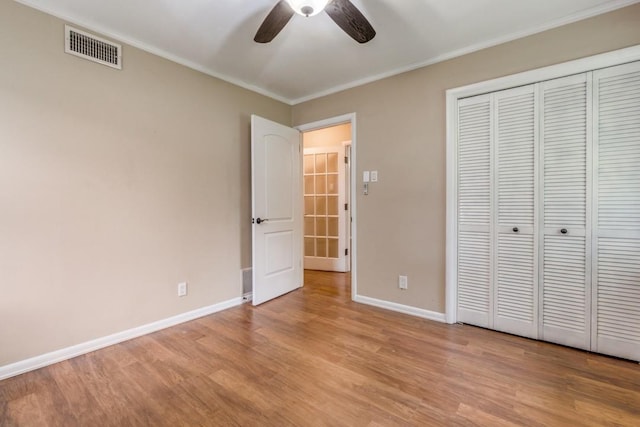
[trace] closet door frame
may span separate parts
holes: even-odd
[[[457,294],[458,290],[457,263],[458,246],[457,241],[458,232],[457,215],[457,176],[458,172],[457,167],[457,115],[458,101],[464,98],[535,83],[622,64],[640,60],[640,45],[593,56],[533,70],[470,85],[447,90],[446,94],[447,114],[446,122],[447,132],[446,154],[447,170],[446,235],[446,294],[445,319],[447,323],[457,323]]]

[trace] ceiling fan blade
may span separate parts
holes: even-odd
[[[356,41],[360,43],[366,43],[375,37],[376,33],[372,26],[360,11],[348,0],[333,0],[326,6],[325,11],[337,25]]]
[[[264,20],[257,32],[254,38],[254,41],[260,43],[270,43],[275,37],[285,26],[295,13],[286,0],[280,0],[273,8]]]

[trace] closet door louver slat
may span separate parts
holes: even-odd
[[[491,297],[491,241],[491,140],[492,136],[491,123],[491,108],[489,95],[459,101],[458,111],[458,248],[458,321],[486,327],[490,327]]]
[[[595,351],[633,359],[640,360],[640,64],[635,63],[594,72],[594,103],[595,107],[594,140],[596,159],[594,214],[595,218],[594,243],[595,254],[594,267],[594,296],[595,301],[593,338]]]
[[[497,222],[495,242],[496,258],[494,285],[496,289],[494,297],[494,329],[533,338],[537,337],[537,259],[536,254],[537,246],[534,238],[536,217],[535,213],[536,151],[537,130],[536,97],[534,85],[500,92],[494,94],[494,105],[495,175]]]
[[[587,209],[590,189],[588,172],[590,165],[589,138],[590,104],[588,75],[578,75],[546,82],[540,85],[541,110],[541,146],[542,202],[541,281],[541,315],[540,320],[542,338],[549,341],[585,349],[590,349],[590,268],[586,259],[590,250],[588,238],[589,216]]]

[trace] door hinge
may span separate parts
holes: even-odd
[[[345,156],[344,159],[345,164],[348,164],[349,160],[348,162],[348,156]]]
[[[349,248],[345,249],[345,256],[349,255],[348,254],[348,249]]]
[[[348,203],[345,203],[344,205],[344,209],[345,211],[348,210]]]

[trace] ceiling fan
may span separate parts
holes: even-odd
[[[313,16],[325,11],[334,22],[353,39],[360,43],[366,43],[375,37],[376,32],[361,12],[348,0],[279,0],[267,16],[259,28],[254,38],[255,43],[270,43],[296,13],[306,17]]]

